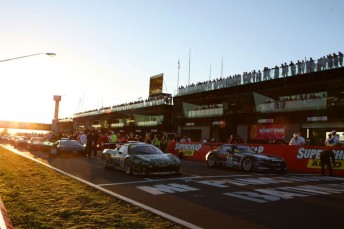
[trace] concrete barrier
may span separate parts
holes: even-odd
[[[0,229],[14,229],[14,226],[13,226],[9,217],[7,213],[7,211],[1,199],[0,200]]]

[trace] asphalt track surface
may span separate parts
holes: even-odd
[[[131,176],[119,171],[104,168],[99,152],[97,157],[90,158],[82,157],[49,157],[46,153],[38,152],[28,152],[24,150],[14,150],[16,152],[33,159],[69,176],[117,197],[153,212],[177,223],[186,228],[304,228],[343,228],[344,222],[344,178],[305,174],[286,173],[282,174],[262,173],[247,173],[237,170],[232,170],[224,168],[209,168],[205,163],[201,162],[182,160],[182,175],[173,175]],[[7,145],[7,149],[14,149]]]

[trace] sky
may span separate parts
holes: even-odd
[[[149,77],[164,73],[163,92],[175,95],[177,87],[227,76],[274,66],[311,57],[316,59],[331,53],[343,52],[343,37],[344,1],[340,0],[239,0],[51,0],[0,0],[0,121],[9,121],[50,123],[54,117],[54,95],[61,95],[59,118],[73,117],[75,113],[136,101],[141,97],[145,100],[149,95]],[[38,55],[7,61],[2,60],[34,54]],[[43,53],[56,53],[55,57],[48,56]]]

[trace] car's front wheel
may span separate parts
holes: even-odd
[[[208,156],[208,158],[207,163],[209,167],[215,167],[216,165],[216,158],[214,154],[212,154]]]
[[[251,158],[245,158],[242,163],[242,169],[245,171],[251,171],[253,168],[253,162]]]
[[[125,173],[130,174],[134,173],[133,172],[131,161],[130,159],[126,159],[124,163],[124,169]]]

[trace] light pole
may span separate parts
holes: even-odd
[[[36,53],[38,54],[34,54],[18,57],[13,58],[2,60],[0,60],[0,62],[3,62],[17,59],[29,57],[39,55],[44,55],[42,54],[50,56],[54,56],[57,54],[53,53]]]

